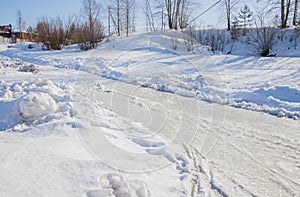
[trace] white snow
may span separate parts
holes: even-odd
[[[29,94],[25,96],[19,101],[18,106],[19,107],[18,111],[24,120],[35,120],[46,115],[55,113],[57,109],[56,103],[52,97],[48,94],[42,93],[29,93]]]
[[[9,48],[0,44],[0,150],[0,196],[135,196],[140,197],[159,196],[300,196],[299,172],[300,130],[300,59],[297,52],[279,51],[277,57],[264,58],[256,56],[250,56],[239,50],[230,55],[220,54],[209,54],[206,46],[193,45],[191,51],[187,52],[186,37],[179,32],[170,31],[137,34],[129,37],[111,37],[96,49],[91,51],[80,51],[78,46],[71,46],[59,51],[44,51],[37,43],[32,50],[28,48],[28,43],[16,44]],[[38,72],[23,72],[23,66],[33,66],[38,68]],[[173,51],[176,40],[177,49]]]

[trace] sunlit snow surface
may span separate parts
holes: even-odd
[[[128,38],[119,38],[111,37],[94,50],[82,52],[77,46],[67,47],[61,51],[43,51],[39,45],[35,44],[33,49],[27,49],[28,43],[14,45],[8,49],[4,44],[0,44],[0,149],[0,196],[157,196],[296,196],[300,194],[299,157],[300,126],[299,122],[300,112],[300,60],[297,55],[262,58],[254,56],[238,55],[209,54],[206,47],[194,44],[192,52],[186,52],[185,36],[177,32],[168,31],[133,35]],[[38,69],[37,74],[19,71],[21,65],[35,65]],[[174,41],[178,47],[174,51]]]

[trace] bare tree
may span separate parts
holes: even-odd
[[[152,8],[150,4],[149,0],[147,0],[145,1],[146,5],[146,20],[147,26],[146,24],[147,30],[149,26],[150,27],[150,31],[154,31],[156,28],[155,29],[154,15],[152,11]]]
[[[291,0],[282,0],[280,1],[280,5],[281,21],[281,28],[285,28],[287,27],[287,23],[290,12],[291,2]]]
[[[279,10],[279,17],[276,12],[276,14],[279,18],[280,20],[280,24],[279,24],[281,28],[286,28],[288,23],[289,17],[291,11],[291,7],[292,1],[290,0],[267,0],[267,2],[269,5],[269,10],[266,11],[271,12],[274,10]],[[258,0],[260,2],[264,0]]]
[[[77,41],[76,43],[75,33],[76,35],[76,25],[74,24],[78,24],[79,20],[78,22],[78,17],[74,15],[73,16],[69,16],[67,20],[67,22],[66,20],[64,26],[65,34],[65,38],[66,42],[70,42],[67,44],[71,44],[78,43]]]
[[[120,0],[117,0],[117,24],[118,36],[120,36],[121,32],[121,4]]]
[[[275,46],[277,42],[279,33],[279,29],[275,27],[274,26],[269,20],[269,19],[273,13],[269,12],[268,10],[270,9],[270,5],[265,3],[266,2],[261,2],[257,5],[256,9],[256,13],[255,22],[256,28],[252,30],[255,31],[251,34],[254,40],[253,44],[255,48],[257,53],[262,56],[270,56],[275,55],[271,53]]]
[[[174,29],[183,28],[187,27],[188,19],[187,0],[165,0],[165,4],[167,15],[167,17],[169,29]]]
[[[130,35],[129,34],[129,31],[133,31],[131,29],[133,28],[134,24],[134,19],[135,21],[134,17],[135,13],[134,0],[125,0],[125,9],[126,23],[125,21],[126,27],[126,36]],[[131,19],[132,17],[132,21]]]
[[[294,0],[294,6],[293,21],[292,23],[295,27],[297,25],[297,21],[298,7],[298,0]]]
[[[83,49],[92,49],[97,47],[99,40],[100,42],[103,38],[103,28],[102,26],[99,18],[100,14],[100,4],[99,4],[94,0],[83,0],[83,13],[86,17],[87,21],[84,26],[85,26],[84,29],[88,28],[87,35],[88,35],[85,40],[81,40],[83,41],[82,45]]]
[[[65,35],[64,26],[62,20],[58,17],[54,19],[54,18],[49,19],[45,17],[42,20],[37,23],[37,32],[39,36],[40,42],[42,42],[45,48],[48,50],[52,49],[53,50],[60,50],[64,47],[65,43]]]
[[[133,0],[114,0],[109,3],[108,8],[108,26],[109,33],[111,33],[112,27],[111,25],[113,24],[114,29],[118,36],[120,36],[122,32],[122,31],[126,31],[126,35],[128,36],[130,32],[132,32],[134,27],[134,23],[135,17],[134,19],[135,13],[135,1]]]
[[[34,30],[32,26],[30,26],[27,28],[27,32],[29,33],[29,41],[32,42],[33,40],[33,38]]]
[[[229,31],[231,30],[232,18],[232,12],[234,8],[239,2],[239,0],[224,0],[225,4],[226,20],[227,26],[227,30]]]
[[[230,31],[231,29],[231,1],[229,0],[225,0],[226,15],[227,23],[227,30]]]

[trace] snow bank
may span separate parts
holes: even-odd
[[[55,113],[59,118],[63,115],[70,115],[72,108],[70,103],[71,99],[70,95],[72,88],[67,85],[63,84],[54,84],[52,80],[46,79],[37,79],[30,82],[12,82],[0,81],[0,131],[11,129],[20,124],[29,124],[36,121],[44,121],[46,117],[51,117],[46,120],[48,121],[53,119]]]
[[[294,103],[300,103],[300,90],[286,86],[270,86],[266,87],[261,87],[253,91],[249,92],[242,92],[238,94],[237,93],[237,97],[240,97],[247,101],[252,102],[263,105],[266,104],[273,106],[279,106],[288,105]],[[300,106],[296,107],[291,105],[289,108],[290,110],[295,111],[299,110],[300,112]]]
[[[35,74],[38,73],[39,70],[37,66],[33,64],[28,64],[28,63],[21,60],[17,58],[13,59],[4,59],[1,61],[0,62],[0,70],[1,68],[5,69],[9,68],[10,69],[14,69],[21,72],[31,72]]]
[[[286,117],[296,119],[300,119],[300,90],[286,86],[277,86],[267,85],[269,86],[261,87],[257,88],[251,91],[244,91],[240,92],[235,95],[232,95],[229,104],[235,107],[257,111],[264,112],[281,117]]]
[[[3,51],[7,49],[7,45],[3,43],[0,43],[0,51]]]
[[[281,117],[287,117],[296,119],[300,119],[300,97],[298,84],[299,72],[299,58],[265,58],[250,56],[244,56],[249,53],[249,49],[245,50],[246,44],[241,45],[244,49],[242,56],[230,55],[223,55],[219,54],[210,56],[204,51],[205,47],[194,46],[196,50],[187,53],[186,45],[184,41],[185,37],[180,32],[166,31],[164,32],[154,32],[133,37],[118,39],[105,43],[91,53],[89,57],[104,57],[108,59],[100,62],[94,73],[106,78],[137,85],[184,96],[193,97],[210,102],[230,105],[236,107],[255,111],[264,112]],[[175,51],[171,46],[174,41],[174,37],[177,39],[176,43],[178,46]],[[235,54],[238,46],[231,51]],[[88,64],[97,63],[91,58],[88,59],[94,62]],[[269,81],[272,85],[266,85]]]

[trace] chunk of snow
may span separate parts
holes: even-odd
[[[24,120],[28,120],[30,121],[35,120],[43,116],[54,113],[57,109],[57,107],[56,103],[52,97],[48,94],[39,92],[32,92],[27,95],[21,98],[19,102],[18,109],[19,113],[20,113]]]

